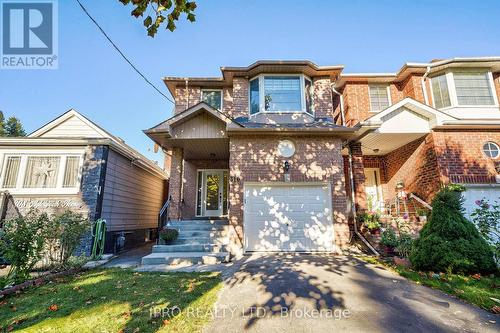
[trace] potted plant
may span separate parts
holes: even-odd
[[[380,235],[380,222],[377,220],[373,219],[366,222],[365,221],[365,226],[367,227],[371,234],[376,235]]]
[[[416,210],[417,215],[420,222],[425,223],[427,222],[427,211],[419,208],[419,209]]]
[[[172,244],[178,237],[179,233],[177,229],[170,228],[166,227],[160,231],[160,237],[166,245]]]
[[[397,245],[398,247],[398,240],[397,236],[395,232],[392,228],[387,228],[389,229],[384,230],[381,235],[381,244],[384,248],[384,252],[388,255],[392,255],[396,252],[394,250]]]

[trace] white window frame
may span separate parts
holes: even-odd
[[[495,142],[490,140],[491,141],[485,141],[481,146],[481,150],[484,156],[491,160],[496,160],[500,158],[500,149],[500,145]],[[493,144],[498,149],[499,153],[496,157],[491,157],[487,155],[484,149],[484,146],[489,143],[489,144]]]
[[[308,113],[306,109],[305,86],[305,79],[310,80],[312,89],[314,86],[314,81],[309,77],[303,74],[297,74],[280,73],[276,74],[261,74],[253,77],[248,80],[249,85],[248,92],[248,102],[249,108],[248,112],[250,117],[253,117],[259,114],[291,114],[302,113],[314,117],[315,113],[314,106],[314,99],[311,100],[311,109],[312,113]],[[274,77],[299,77],[300,81],[301,97],[301,110],[287,111],[265,111],[265,96],[264,77]],[[251,114],[251,99],[250,82],[254,80],[254,79],[258,79],[259,89],[259,110],[257,113]]]
[[[8,150],[0,151],[0,168],[1,172],[0,179],[0,189],[5,190],[13,194],[31,194],[54,195],[60,195],[75,194],[79,193],[82,179],[82,171],[85,153],[84,150],[51,150],[40,149],[36,150],[17,150],[12,149]],[[24,188],[24,180],[26,172],[28,157],[60,157],[59,171],[57,177],[56,187],[52,188]],[[16,156],[22,157],[21,158],[19,170],[17,177],[16,187],[12,188],[3,188],[4,179],[6,170],[6,158]],[[74,156],[79,157],[79,167],[78,179],[75,187],[63,187],[64,177],[66,166],[67,157]]]
[[[221,109],[217,111],[222,111],[224,104],[224,94],[223,89],[219,89],[203,88],[200,92],[200,101],[204,102],[203,101],[203,93],[206,92],[212,92],[216,91],[221,92],[221,102],[220,100]]]
[[[205,195],[204,193],[205,191],[205,187],[203,186],[204,180],[204,173],[207,172],[227,172],[228,174],[228,182],[227,187],[228,185],[227,202],[227,214],[223,215],[223,207],[222,210],[222,215],[219,216],[222,217],[227,217],[229,213],[229,169],[197,169],[196,176],[196,191],[195,212],[194,212],[196,217],[207,217],[209,216],[203,214],[204,210],[203,205],[203,199]],[[202,214],[198,214],[197,208],[199,197],[200,194],[198,190],[200,186],[199,182],[198,175],[201,171],[202,175],[201,180],[202,181],[201,188],[201,202],[202,206],[200,212]]]
[[[438,76],[445,75],[448,87],[450,99],[450,106],[443,108],[438,110],[446,110],[454,108],[499,108],[499,103],[495,88],[495,84],[491,70],[485,69],[475,68],[477,69],[462,69],[448,70],[444,72],[437,73],[437,74],[430,78],[430,88],[432,95],[433,100],[431,105],[436,109],[435,102],[434,92],[432,88],[432,78]],[[453,73],[487,73],[489,83],[489,87],[493,97],[494,104],[488,105],[460,105],[458,102],[458,98],[456,92],[456,88]]]
[[[369,83],[368,86],[368,94],[370,106],[370,113],[378,113],[384,110],[373,110],[372,107],[371,101],[370,86],[383,86],[385,85],[387,90],[388,106],[388,107],[392,106],[392,102],[390,88],[390,84],[376,83]]]

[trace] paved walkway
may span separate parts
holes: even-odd
[[[225,333],[249,331],[254,332],[409,332],[500,332],[500,316],[496,316],[438,291],[410,282],[381,266],[368,264],[352,257],[317,255],[268,255],[247,257],[222,273],[226,282],[216,306],[215,318],[205,330],[209,332]]]
[[[141,258],[151,253],[152,246],[154,245],[154,242],[150,242],[140,247],[121,253],[104,265],[103,267],[108,268],[116,267],[123,268],[134,268],[138,267],[141,263]]]

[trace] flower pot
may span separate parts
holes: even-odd
[[[395,265],[400,266],[408,267],[410,266],[410,262],[409,259],[395,256],[393,258]]]
[[[370,233],[371,234],[376,236],[380,236],[380,229],[369,229]]]
[[[390,246],[385,246],[384,244],[383,249],[384,253],[389,256],[391,256],[395,255],[395,251],[394,247]]]

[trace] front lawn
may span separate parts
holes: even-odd
[[[460,298],[468,302],[476,305],[486,310],[491,311],[494,306],[500,306],[500,305],[491,298],[500,299],[500,278],[496,276],[494,277],[474,276],[466,276],[455,274],[440,274],[439,276],[435,274],[415,271],[409,268],[401,266],[397,266],[385,260],[378,259],[374,257],[364,256],[360,259],[372,264],[380,264],[392,269],[404,277],[426,286],[437,289]]]
[[[210,313],[221,285],[220,276],[216,273],[138,273],[130,270],[114,269],[95,270],[64,278],[38,288],[31,289],[22,294],[0,301],[0,331],[8,332],[14,330],[25,332],[194,332],[199,332],[211,318]],[[152,318],[150,314],[152,309],[158,313],[164,308],[169,309],[177,306],[174,317]]]

